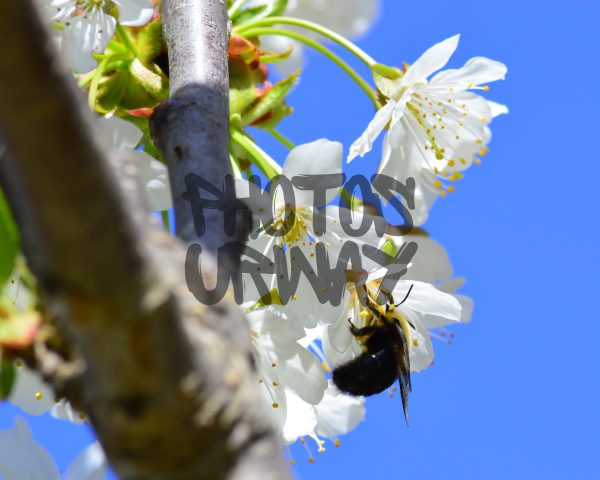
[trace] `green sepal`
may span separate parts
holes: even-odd
[[[249,313],[256,310],[267,307],[271,305],[283,305],[282,301],[276,288],[271,289],[266,295],[261,298],[254,304],[244,311],[244,313]]]
[[[287,96],[291,90],[297,83],[300,72],[300,68],[289,76],[273,85],[271,89],[265,93],[251,109],[242,116],[242,122],[244,126],[252,124],[277,108],[284,103]]]
[[[382,64],[374,64],[372,67],[373,72],[376,73],[382,77],[393,80],[400,78],[403,76],[402,70],[396,67],[392,67]]]
[[[136,38],[136,44],[138,51],[138,58],[146,67],[150,68],[156,59],[163,51],[165,47],[164,45],[162,33],[162,22],[160,18],[150,22],[138,30]]]
[[[127,70],[118,71],[104,77],[100,82],[96,98],[96,109],[102,113],[112,112],[116,109],[131,110],[142,108],[151,108],[168,98],[168,79],[160,69],[154,65],[149,69],[137,59],[133,59]]]
[[[256,101],[257,93],[256,83],[261,83],[262,79],[254,78],[256,77],[251,68],[247,65],[243,59],[234,57],[229,59],[230,83],[230,115],[240,114],[241,115],[250,108],[252,104]]]
[[[6,359],[3,359],[0,365],[0,399],[4,400],[8,398],[12,390],[16,377],[16,371],[13,362]]]
[[[8,279],[15,268],[15,263],[19,248],[19,236],[17,228],[5,198],[1,190],[0,191],[0,280],[0,291]]]
[[[392,239],[387,239],[386,241],[381,248],[382,251],[391,257],[394,258],[398,252],[398,248]]]
[[[286,51],[281,53],[273,52],[265,52],[261,55],[260,59],[261,63],[265,64],[270,63],[275,63],[283,61],[289,58],[289,57],[293,51],[293,47],[290,45]]]

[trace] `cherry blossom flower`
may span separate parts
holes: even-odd
[[[359,247],[364,244],[377,245],[380,240],[376,233],[376,223],[383,219],[371,216],[371,228],[361,236],[349,238],[343,229],[340,220],[344,212],[354,228],[362,222],[365,216],[370,216],[367,212],[352,211],[330,204],[339,193],[336,189],[328,190],[322,202],[315,202],[312,191],[293,187],[295,204],[289,203],[277,188],[270,196],[254,196],[255,202],[250,195],[250,189],[258,188],[253,184],[245,181],[238,181],[237,189],[239,198],[249,199],[247,204],[256,213],[255,218],[259,218],[263,212],[273,212],[268,224],[275,231],[285,231],[281,236],[272,235],[267,231],[259,233],[257,237],[248,241],[248,246],[269,258],[273,258],[273,248],[287,249],[297,247],[302,255],[310,262],[313,272],[317,272],[315,248],[318,243],[325,246],[330,260],[337,263],[346,240],[351,240]],[[308,175],[341,174],[343,148],[341,144],[324,139],[295,147],[290,153],[284,163],[282,174],[288,181]],[[296,295],[287,305],[287,311],[293,312],[305,328],[313,328],[320,322],[329,324],[335,322],[340,313],[340,307],[320,303],[309,281],[303,274],[300,278]],[[251,281],[244,284],[248,291],[245,298],[250,299],[259,298]],[[289,255],[289,269],[297,268],[298,259]],[[323,221],[323,231],[319,232],[315,230],[316,218]],[[270,275],[270,288],[274,288],[276,283],[275,275]],[[288,225],[291,217],[294,224]]]
[[[293,403],[289,405],[288,400],[292,397],[292,402],[297,398],[309,405],[316,405],[322,400],[327,384],[324,371],[318,359],[307,349],[297,342],[306,335],[297,322],[290,319],[290,315],[275,307],[268,307],[249,311],[247,317],[250,324],[253,352],[263,396],[272,408],[279,427],[283,430],[287,417],[297,415]]]
[[[96,61],[92,55],[103,53],[108,43],[113,36],[117,25],[117,19],[110,13],[115,6],[118,10],[118,21],[125,26],[144,26],[154,15],[153,0],[37,0],[46,9],[51,21],[56,22],[62,25],[61,40],[62,51],[70,65],[77,71],[84,73],[96,67]]]
[[[505,106],[488,101],[471,90],[489,91],[488,83],[505,78],[507,67],[502,63],[482,57],[471,58],[462,68],[441,71],[428,80],[430,76],[446,65],[458,45],[459,34],[433,46],[403,72],[398,71],[396,80],[376,75],[376,83],[381,92],[387,99],[387,103],[379,110],[362,135],[351,147],[348,162],[357,156],[363,156],[372,149],[373,143],[385,128],[389,128],[384,141],[383,156],[377,171],[403,181],[413,176],[417,184],[416,199],[417,209],[412,213],[415,224],[420,225],[426,220],[428,211],[436,197],[454,190],[453,181],[462,178],[462,172],[478,160],[477,155],[485,155],[491,135],[488,125],[495,116],[509,112]]]

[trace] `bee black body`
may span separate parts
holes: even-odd
[[[397,318],[382,312],[374,307],[370,310],[374,315],[372,324],[359,329],[350,322],[350,331],[357,339],[363,348],[362,354],[346,363],[338,366],[333,371],[332,378],[334,383],[340,391],[356,396],[370,396],[381,392],[390,387],[395,381],[399,380],[401,394],[405,418],[407,421],[408,394],[411,390],[408,340]]]
[[[357,396],[370,396],[381,392],[390,387],[398,377],[398,366],[397,349],[399,329],[392,325],[389,327],[371,326],[353,330],[356,337],[368,336],[365,346],[365,352],[347,363],[339,366],[333,372],[333,381],[340,391]]]

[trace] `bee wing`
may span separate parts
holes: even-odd
[[[401,395],[405,420],[408,426],[408,395],[412,390],[410,372],[410,362],[409,355],[408,340],[405,336],[404,331],[398,323],[396,327],[398,331],[398,335],[400,340],[400,350],[398,356],[398,363],[399,371],[398,378],[400,386]]]

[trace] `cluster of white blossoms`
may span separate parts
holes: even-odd
[[[119,23],[124,26],[143,26],[151,20],[154,14],[153,0],[35,0],[42,8],[48,19],[56,24],[56,39],[60,45],[64,60],[77,72],[85,73],[95,68],[97,63],[93,56],[95,54],[102,54],[114,34],[117,27],[117,17]]]
[[[456,277],[445,249],[420,229],[409,229],[402,236],[382,217],[389,200],[373,185],[370,198],[357,199],[340,185],[323,190],[323,195],[292,180],[288,186],[294,200],[291,204],[281,183],[274,182],[266,195],[250,180],[251,164],[265,172],[261,150],[246,135],[244,144],[235,144],[232,134],[231,158],[236,174],[237,197],[245,199],[256,221],[242,260],[256,261],[255,253],[267,260],[270,273],[257,264],[254,274],[243,273],[243,308],[250,326],[257,381],[286,445],[301,441],[314,461],[309,444],[314,441],[321,453],[328,442],[339,447],[339,437],[354,429],[365,417],[366,385],[374,381],[373,392],[395,391],[394,381],[399,381],[406,416],[411,372],[421,372],[433,364],[434,356],[433,338],[449,344],[453,335],[445,327],[471,321],[474,301],[458,292],[465,280]],[[491,120],[508,109],[479,95],[489,90],[488,83],[505,78],[507,70],[502,63],[482,57],[471,58],[462,68],[442,70],[458,46],[458,34],[431,47],[412,64],[399,69],[377,64],[356,46],[348,49],[372,68],[376,89],[359,82],[378,110],[364,132],[349,149],[348,162],[369,153],[378,137],[384,133],[382,155],[377,172],[408,191],[400,200],[411,220],[409,226],[424,225],[435,200],[454,190],[453,183],[488,151]],[[36,0],[45,10],[66,60],[78,74],[92,70],[113,36],[125,26],[143,26],[157,13],[153,0]],[[134,166],[149,209],[163,212],[173,206],[166,165],[143,150],[143,130],[116,115],[131,119],[131,109],[116,107],[98,122],[107,149],[116,157]],[[379,13],[378,0],[288,0],[287,15],[317,23],[351,38],[365,33]],[[0,432],[0,474],[9,479],[61,478],[48,454],[36,443],[24,422],[18,418],[12,430]],[[31,415],[49,414],[78,424],[86,423],[85,415],[77,412],[21,360],[13,360],[17,377],[7,400]],[[344,145],[323,138],[294,148],[283,136],[291,150],[278,172],[284,179],[343,178]],[[260,58],[266,51],[286,51],[290,41],[295,48],[284,64],[293,69],[301,62],[300,44],[269,31],[282,17],[267,21],[258,14],[247,23],[248,43],[258,35],[261,43],[239,54],[240,70],[261,79]],[[254,95],[249,108],[266,98],[274,102],[252,121],[285,117],[282,101],[288,92],[269,83],[266,78],[240,90],[239,96]],[[107,463],[99,445],[93,444],[69,467],[65,479],[103,479]],[[27,292],[18,279],[3,290],[4,297],[10,297],[17,310],[28,308]],[[335,286],[323,280],[323,270],[344,272],[337,301],[323,301]],[[283,2],[231,0],[227,5],[237,13]],[[232,115],[232,132],[247,135],[241,125],[263,127],[282,140],[275,127],[243,122],[243,111]],[[358,394],[335,373],[351,366],[355,370]],[[393,355],[392,379],[368,376],[390,359]],[[300,273],[296,289],[288,296],[282,291],[280,280]],[[233,15],[232,39],[244,35],[243,23],[237,26]],[[318,37],[314,28],[303,37],[308,46]],[[286,28],[295,33],[302,26],[292,21]],[[412,254],[406,262],[394,262],[410,250]],[[387,285],[390,274],[398,276],[390,289]],[[278,169],[269,157],[270,169]],[[382,208],[370,204],[373,197]],[[258,277],[266,288],[259,288]]]
[[[431,47],[416,61],[393,79],[375,76],[378,88],[388,101],[377,113],[363,134],[350,148],[349,161],[370,151],[376,138],[386,129],[382,158],[377,171],[403,181],[410,177],[415,178],[417,186],[417,208],[413,215],[414,224],[421,225],[426,221],[429,210],[436,198],[454,190],[452,182],[462,178],[462,172],[479,161],[478,157],[486,154],[491,134],[488,126],[493,118],[509,111],[505,106],[489,101],[472,91],[489,91],[487,83],[504,79],[508,68],[502,63],[482,57],[471,58],[461,69],[447,69],[429,77],[446,65],[458,45],[459,35],[455,35]]]

